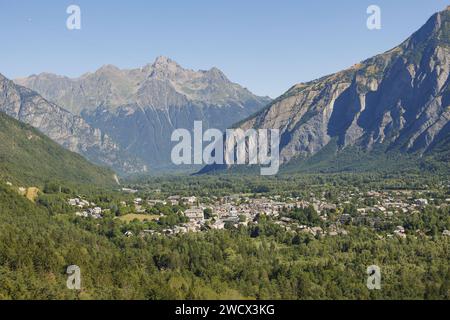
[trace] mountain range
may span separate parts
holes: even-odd
[[[144,173],[173,168],[170,159],[171,143],[170,138],[173,130],[180,128],[192,130],[194,121],[202,120],[204,128],[217,128],[223,130],[232,126],[242,128],[279,129],[281,134],[280,154],[282,164],[298,167],[305,163],[324,162],[362,153],[374,155],[397,153],[422,158],[439,151],[439,159],[447,159],[450,140],[450,88],[449,84],[450,52],[450,7],[432,16],[423,27],[397,47],[359,63],[347,69],[310,82],[297,84],[273,101],[267,97],[258,97],[239,85],[232,82],[216,67],[206,71],[196,71],[185,69],[169,58],[160,57],[153,63],[138,69],[122,70],[109,64],[92,73],[85,74],[78,78],[71,78],[45,73],[11,81],[0,75],[0,111],[35,127],[66,148],[79,153],[96,163],[108,166],[121,173]],[[212,165],[201,172],[206,172],[218,168]]]
[[[66,109],[77,119],[81,118],[92,127],[110,137],[120,150],[141,160],[150,171],[173,167],[170,160],[171,144],[171,134],[175,129],[184,128],[189,130],[193,129],[194,121],[202,120],[204,128],[216,128],[222,130],[260,110],[272,100],[267,97],[259,97],[237,84],[233,83],[216,67],[206,71],[196,71],[185,69],[167,57],[158,57],[155,62],[138,69],[122,70],[109,64],[92,73],[88,73],[76,79],[45,73],[15,80],[16,83],[37,92],[47,100]]]
[[[236,126],[245,130],[252,128],[280,130],[280,160],[284,165],[295,163],[297,167],[301,167],[302,161],[319,156],[322,160],[325,152],[331,161],[342,155],[348,156],[348,152],[362,151],[368,153],[381,150],[385,154],[396,152],[419,157],[430,154],[438,149],[449,148],[450,124],[450,86],[449,82],[450,56],[450,6],[447,9],[432,16],[426,24],[400,45],[384,53],[357,64],[346,70],[306,83],[297,84],[259,113],[241,122]],[[203,172],[217,169],[217,165],[204,168]]]

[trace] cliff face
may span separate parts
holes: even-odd
[[[109,136],[105,134],[99,129],[94,128],[80,117],[76,116],[54,104],[49,102],[34,91],[17,85],[0,74],[0,111],[22,122],[33,126],[68,150],[82,154],[95,163],[115,168],[119,171],[126,172],[142,172],[144,168],[136,159],[123,155],[120,148]]]
[[[209,127],[224,129],[260,110],[270,102],[269,98],[256,96],[244,88],[228,80],[224,74],[216,68],[206,71],[196,71],[185,69],[166,57],[158,57],[155,62],[139,69],[121,70],[111,65],[105,66],[93,73],[86,74],[75,80],[50,74],[43,74],[15,81],[38,92],[47,99],[56,103],[79,115],[93,127],[98,128],[116,141],[122,149],[144,160],[150,166],[154,168],[170,166],[171,135],[174,130],[180,128],[192,129],[194,121],[203,121],[205,129]]]
[[[383,54],[374,57],[356,65],[347,70],[307,83],[296,85],[260,113],[239,125],[243,128],[273,128],[281,130],[281,160],[286,163],[297,157],[308,157],[317,153],[331,142],[336,143],[341,150],[349,146],[358,146],[370,151],[376,144],[384,144],[390,149],[422,153],[429,151],[450,133],[450,94],[449,79],[450,57],[450,9],[434,15],[422,28],[399,46]]]

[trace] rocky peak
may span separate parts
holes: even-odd
[[[158,56],[155,60],[153,64],[153,65],[155,68],[159,66],[167,66],[173,64],[178,65],[176,62],[165,56]]]
[[[163,56],[159,56],[151,66],[151,70],[150,78],[167,79],[172,79],[178,77],[186,71],[174,61],[168,58]]]
[[[450,11],[448,6],[447,9],[443,11],[437,13],[432,16],[423,27],[422,27],[416,32],[405,42],[406,46],[403,46],[407,49],[423,49],[424,45],[430,43],[434,45],[444,44],[449,46],[450,42]]]
[[[230,82],[229,80],[221,70],[215,67],[214,67],[204,73],[209,80],[213,80],[221,82]]]
[[[118,72],[122,71],[117,67],[113,65],[109,64],[105,65],[104,65],[97,70],[96,73],[99,74],[105,74],[117,72]]]

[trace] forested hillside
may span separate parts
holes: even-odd
[[[370,229],[352,227],[348,236],[319,238],[309,235],[292,235],[265,219],[260,219],[259,226],[170,237],[123,237],[124,230],[139,231],[140,224],[126,225],[118,220],[106,217],[101,221],[80,219],[67,214],[49,214],[45,208],[28,201],[9,188],[0,184],[0,299],[241,299],[313,299],[450,299],[450,271],[448,267],[450,238],[438,236],[401,239],[381,239]],[[373,264],[381,265],[383,272],[383,287],[381,291],[369,291],[366,287],[366,267]],[[427,212],[410,222],[428,228],[446,221],[448,209]],[[82,292],[74,292],[66,288],[66,267],[73,264],[81,266]]]
[[[90,163],[81,156],[72,152],[66,150],[30,126],[21,123],[1,112],[0,113],[0,178],[5,181],[24,184],[41,186],[49,181],[64,181],[64,184],[91,184],[107,186],[111,186],[115,184],[114,177],[114,173],[110,170],[98,167]]]

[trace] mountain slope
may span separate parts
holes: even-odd
[[[345,150],[354,147],[369,152],[375,149],[385,148],[385,152],[398,152],[406,154],[426,155],[432,153],[434,148],[450,131],[450,93],[449,80],[450,58],[450,7],[442,12],[436,14],[417,32],[399,46],[387,52],[355,65],[347,70],[307,83],[296,85],[261,112],[239,124],[240,128],[271,128],[280,129],[281,139],[280,149],[281,161],[286,164],[295,160],[308,158],[317,154],[327,146],[336,145],[336,152],[329,153],[330,159],[337,157]]]
[[[47,99],[54,102],[83,117],[89,124],[107,134],[119,144],[121,148],[134,155],[145,160],[151,168],[160,168],[170,166],[171,135],[174,130],[180,128],[192,129],[195,121],[202,121],[205,128],[217,128],[222,130],[260,110],[271,101],[269,98],[256,96],[246,89],[228,80],[224,74],[216,68],[206,71],[196,71],[185,69],[173,61],[165,57],[158,57],[155,62],[139,69],[122,70],[110,65],[105,66],[93,73],[89,73],[75,79],[49,74],[36,75],[23,79],[16,79],[17,83],[38,92]]]
[[[4,112],[10,116],[22,122],[33,126],[64,147],[74,152],[80,153],[95,163],[112,167],[121,172],[139,172],[143,170],[143,165],[134,159],[123,153],[114,141],[100,130],[92,127],[81,118],[60,107],[53,103],[49,102],[33,91],[24,87],[15,84],[0,74],[0,111]]]
[[[55,180],[76,184],[93,184],[97,185],[110,186],[115,184],[114,173],[107,169],[101,168],[91,164],[78,154],[66,150],[30,126],[19,122],[0,111],[0,176],[1,180],[14,182],[31,185],[32,184],[43,185],[46,181]]]

